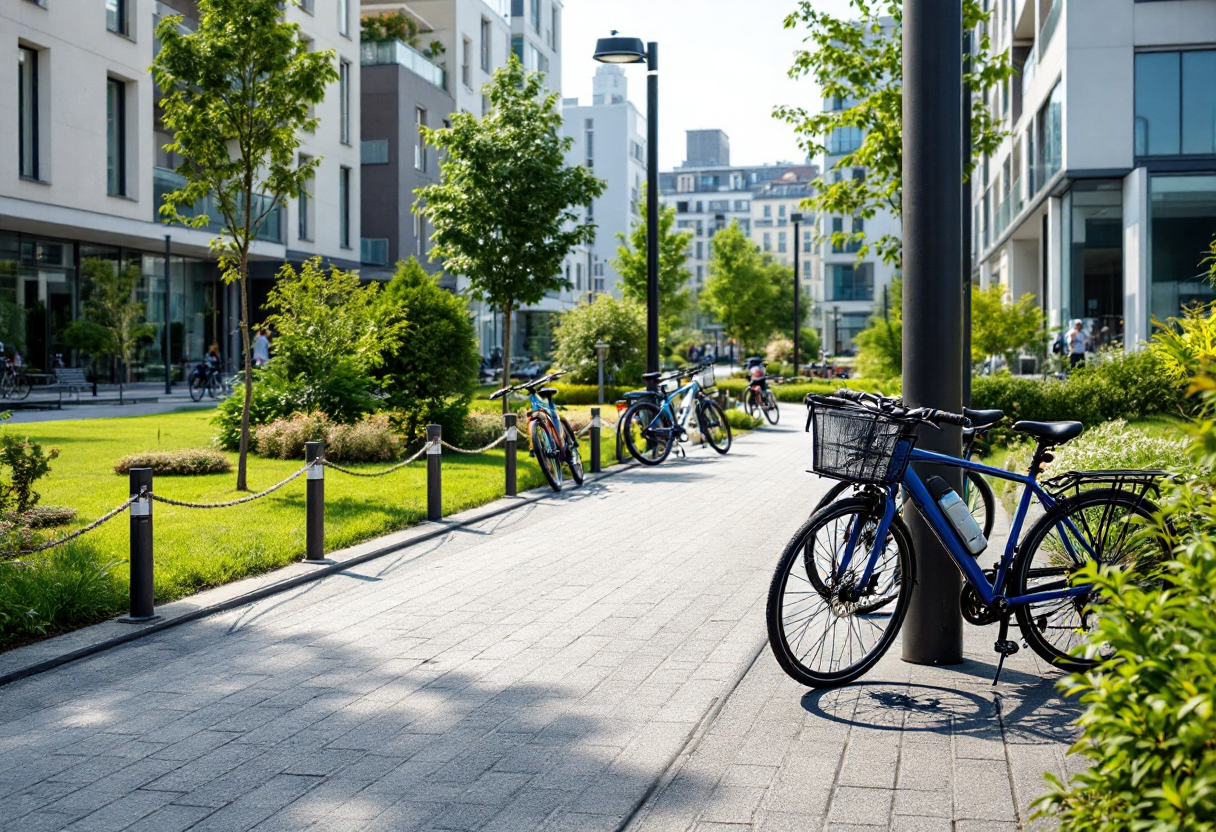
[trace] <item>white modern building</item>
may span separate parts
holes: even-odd
[[[618,65],[600,64],[594,77],[592,104],[580,104],[577,98],[563,99],[563,132],[574,141],[568,157],[569,164],[582,164],[608,184],[604,194],[593,202],[586,216],[596,225],[596,240],[585,249],[586,262],[568,262],[566,278],[572,283],[575,295],[580,297],[606,292],[620,298],[619,275],[612,267],[620,241],[618,234],[628,236],[641,218],[641,206],[646,178],[646,120],[628,99],[626,71]]]
[[[511,48],[527,70],[544,72],[549,89],[560,90],[562,45],[561,40],[563,6],[560,0],[511,0],[510,16],[511,24]]]
[[[973,188],[974,256],[979,283],[1005,285],[1010,296],[1035,295],[1054,328],[1080,318],[1098,343],[1124,342],[1130,349],[1151,335],[1150,319],[1177,315],[1182,305],[1213,298],[1204,263],[1216,228],[1216,0],[996,0],[989,30],[994,50],[1010,49],[1019,72],[987,102],[1011,133],[1000,149],[981,163]]]
[[[157,93],[148,70],[154,59],[154,27],[163,17],[180,13],[188,30],[198,15],[192,0],[112,0],[106,3],[7,0],[0,8],[0,88],[7,90],[0,120],[0,145],[11,150],[0,155],[0,303],[19,306],[20,314],[6,315],[2,342],[20,345],[28,364],[45,369],[59,353],[69,362],[76,360],[64,339],[64,329],[81,314],[81,262],[92,257],[137,266],[144,277],[136,292],[158,330],[164,325],[165,237],[170,237],[170,339],[174,365],[201,358],[209,342],[218,342],[229,361],[238,356],[236,291],[221,284],[208,244],[218,230],[166,226],[157,215],[164,194],[180,182],[163,147],[171,139],[158,120]],[[341,79],[316,109],[321,125],[316,134],[303,136],[300,155],[321,160],[308,195],[274,211],[254,247],[251,313],[257,314],[275,272],[285,260],[299,261],[317,254],[342,267],[358,268],[359,208],[359,67],[357,9],[345,0],[286,10],[314,49],[336,49]],[[133,366],[135,376],[163,377],[160,333]]]
[[[793,267],[797,248],[800,274],[799,282],[804,292],[811,292],[820,269],[819,247],[815,245],[816,234],[815,215],[800,205],[812,194],[813,182],[818,177],[818,167],[813,165],[793,167],[755,193],[751,203],[750,237],[759,250],[779,263]],[[798,228],[794,227],[794,215],[800,216]]]

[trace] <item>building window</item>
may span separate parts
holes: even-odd
[[[361,164],[367,165],[372,164],[387,164],[389,160],[388,157],[388,139],[379,139],[377,140],[363,140],[361,143]]]
[[[416,111],[416,122],[417,132],[415,148],[415,156],[414,163],[416,170],[425,172],[427,168],[427,162],[426,145],[423,132],[426,125],[426,109],[417,106]]]
[[[829,155],[842,155],[854,152],[860,148],[863,138],[863,133],[860,127],[840,127],[832,130],[828,136],[827,151]]]
[[[809,254],[814,252],[812,246],[813,244],[811,232],[803,232],[803,253]]]
[[[491,66],[491,25],[488,19],[482,17],[480,29],[480,65],[483,72],[490,72]]]
[[[351,168],[343,166],[340,170],[340,184],[339,202],[340,214],[339,218],[340,246],[345,249],[351,248]]]
[[[584,138],[586,167],[593,170],[594,164],[594,119],[585,119],[585,129]]]
[[[1124,301],[1122,180],[1084,180],[1075,183],[1064,196],[1061,238],[1062,254],[1062,312],[1066,319],[1085,319],[1084,329],[1097,339],[1104,328],[1111,338],[1122,338]]]
[[[106,0],[106,27],[108,31],[123,35],[128,34],[127,10],[127,0]]]
[[[763,217],[767,219],[771,218],[771,205],[765,204],[763,207]]]
[[[559,51],[559,36],[561,25],[559,8],[556,4],[552,4],[550,12],[550,30],[548,33],[548,44],[555,52]]]
[[[297,198],[298,228],[298,239],[307,241],[312,239],[311,224],[311,196],[309,192],[310,180],[304,183]],[[307,165],[312,159],[308,156],[300,153],[299,162],[301,168]]]
[[[110,195],[125,196],[126,192],[126,86],[124,82],[110,78],[107,82],[107,191]]]
[[[1036,118],[1037,147],[1038,155],[1034,180],[1034,188],[1036,192],[1060,169],[1062,161],[1062,96],[1061,85],[1057,83]]]
[[[338,0],[337,4],[338,10],[338,17],[339,31],[341,35],[349,36],[349,31],[350,11],[349,0]]]
[[[1201,264],[1210,251],[1212,229],[1216,227],[1216,175],[1157,175],[1150,178],[1151,258],[1150,274],[1151,290],[1150,313],[1160,320],[1178,316],[1183,307],[1211,302],[1216,296]]]
[[[351,63],[345,60],[340,60],[339,79],[340,88],[339,92],[340,104],[340,139],[343,144],[350,144],[350,93]]]
[[[1144,53],[1135,56],[1135,155],[1140,156],[1166,156],[1216,153],[1216,50]]]
[[[783,204],[778,206],[778,215],[779,221],[784,222],[786,219],[786,212],[787,206]]]
[[[19,173],[23,178],[39,179],[38,79],[37,74],[38,52],[26,47],[18,47],[19,125]]]
[[[771,232],[763,232],[763,251],[768,252],[772,250],[771,236]]]
[[[778,253],[785,253],[787,250],[787,237],[786,232],[782,231],[778,233],[778,245],[777,249]]]
[[[530,0],[530,18],[532,27],[535,32],[539,34],[541,30],[540,22],[541,18],[540,0]]]
[[[467,88],[472,89],[471,76],[472,42],[469,38],[462,38],[461,73],[461,80],[463,85]]]
[[[830,300],[841,301],[872,301],[874,297],[873,274],[873,263],[858,263],[856,264],[828,264],[824,266],[827,271],[827,288]]]
[[[516,36],[511,37],[511,51],[517,58],[521,65],[524,65],[525,58],[524,51],[524,41],[522,37]]]

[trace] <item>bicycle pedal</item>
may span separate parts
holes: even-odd
[[[1019,646],[1015,640],[997,640],[994,644],[994,650],[1003,656],[1016,654],[1019,650]]]

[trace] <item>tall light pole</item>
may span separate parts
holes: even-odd
[[[596,61],[612,64],[628,64],[645,63],[647,67],[647,324],[647,372],[659,371],[659,193],[658,176],[658,103],[657,42],[644,43],[640,38],[620,37],[614,29],[610,37],[598,39],[594,55]]]
[[[793,226],[794,248],[794,273],[793,286],[794,290],[793,309],[793,358],[794,374],[797,378],[800,374],[800,328],[801,324],[800,301],[800,252],[801,246],[800,227],[803,217],[802,213],[794,212],[791,216]]]
[[[163,313],[163,356],[165,364],[165,394],[169,396],[172,392],[171,350],[170,329],[171,302],[170,298],[171,278],[171,239],[170,235],[165,235],[164,264],[164,290]]]

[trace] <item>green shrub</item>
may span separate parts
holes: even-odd
[[[393,460],[400,457],[404,443],[394,429],[387,414],[370,415],[351,425],[333,423],[324,413],[299,413],[257,428],[254,438],[254,451],[260,456],[277,459],[304,459],[306,441],[319,441],[325,444],[325,457],[336,462],[372,462]]]
[[[728,423],[734,431],[749,431],[759,426],[763,421],[759,418],[755,418],[751,416],[744,411],[736,408],[729,408],[725,410]]]
[[[1216,370],[1216,302],[1204,305],[1187,307],[1179,318],[1169,318],[1163,323],[1154,319],[1157,329],[1152,338],[1150,349],[1161,358],[1166,371],[1180,384],[1185,384],[1198,375]]]
[[[76,509],[65,506],[39,505],[31,508],[21,515],[21,522],[32,529],[47,528],[65,525],[73,521],[77,515]]]
[[[1039,803],[1041,813],[1058,819],[1065,832],[1126,832],[1130,830],[1209,830],[1216,826],[1216,694],[1213,683],[1213,660],[1216,650],[1216,524],[1216,427],[1209,407],[1207,420],[1194,429],[1191,462],[1197,473],[1168,489],[1162,509],[1180,532],[1173,561],[1165,565],[1160,584],[1147,590],[1135,585],[1120,571],[1086,574],[1106,599],[1091,642],[1114,647],[1114,657],[1092,672],[1072,675],[1063,684],[1088,707],[1079,721],[1083,736],[1073,749],[1089,758],[1091,767],[1064,783],[1049,775],[1050,791]]]
[[[105,562],[96,549],[86,541],[78,540],[16,562],[0,562],[3,578],[0,582],[0,647],[7,647],[101,620],[121,610],[126,602],[126,588],[117,572],[121,561]]]
[[[114,471],[118,474],[127,474],[131,468],[151,468],[155,476],[178,475],[188,476],[231,472],[231,463],[225,454],[215,448],[189,448],[171,451],[152,451],[126,455],[114,463]]]
[[[770,384],[777,401],[789,403],[803,403],[807,394],[811,393],[826,395],[833,393],[837,390],[846,387],[891,395],[898,395],[899,390],[897,386],[893,387],[886,383],[881,384],[869,379],[862,380],[814,380],[785,384]],[[717,387],[727,391],[737,398],[742,394],[748,383],[744,378],[718,379]]]
[[[639,382],[644,369],[646,328],[644,307],[631,300],[618,300],[607,294],[599,294],[592,303],[582,303],[562,314],[553,333],[556,350],[554,358],[555,366],[570,371],[570,381],[585,384],[595,384],[598,378],[598,362],[595,343],[601,341],[608,343],[609,347],[605,360],[605,374],[612,372],[616,381],[624,383]]]
[[[1122,419],[1115,419],[1085,430],[1079,437],[1053,450],[1055,458],[1048,470],[1047,477],[1073,470],[1077,471],[1111,469],[1152,469],[1183,473],[1192,469],[1188,451],[1189,440],[1183,436],[1156,436],[1138,427],[1130,426]],[[1006,466],[1009,470],[1028,471],[1035,446],[1033,442],[1023,441],[1007,455]]]
[[[471,449],[483,447],[496,439],[504,433],[504,423],[501,413],[494,414],[488,413],[471,413],[466,420],[463,433],[463,446]]]
[[[49,462],[59,455],[55,448],[44,454],[41,444],[10,434],[0,435],[0,464],[9,469],[10,477],[9,483],[0,489],[0,510],[20,512],[28,511],[38,503],[40,495],[32,489],[35,482],[50,472]]]

